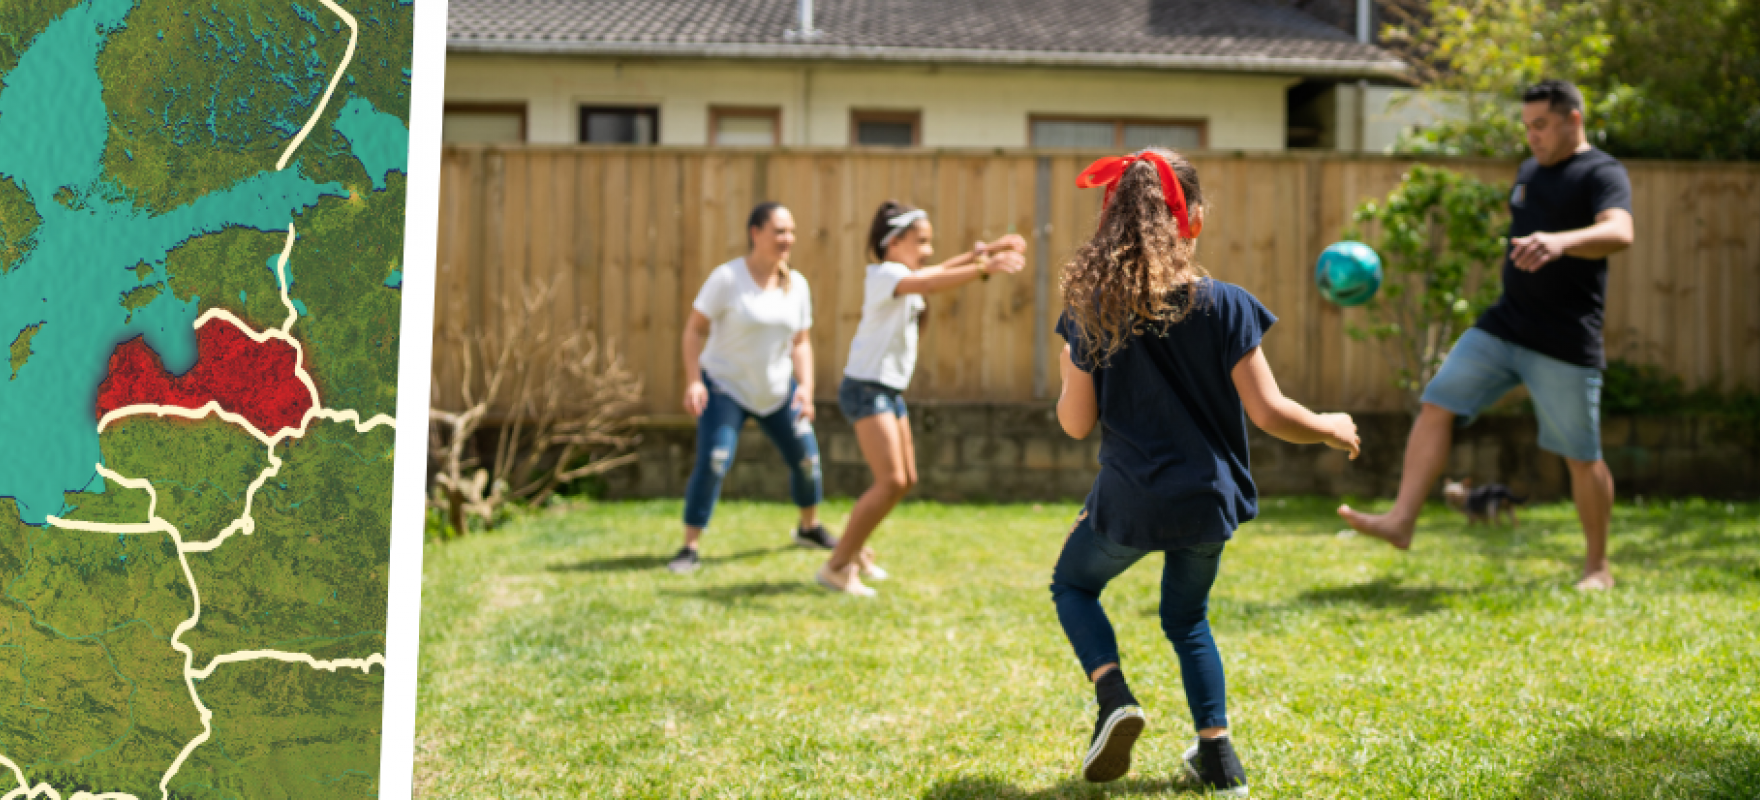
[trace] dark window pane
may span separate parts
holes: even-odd
[[[857,145],[902,146],[908,147],[914,144],[914,124],[906,121],[860,121],[857,125]]]
[[[581,141],[585,143],[604,144],[654,144],[656,140],[656,112],[650,109],[606,109],[582,108]]]

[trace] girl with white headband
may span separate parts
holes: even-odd
[[[817,581],[828,589],[863,596],[875,594],[860,578],[883,579],[887,575],[864,544],[877,526],[917,481],[913,440],[902,392],[908,387],[917,357],[918,319],[927,307],[923,295],[948,290],[999,272],[1012,275],[1024,267],[1025,239],[1013,233],[989,243],[980,242],[971,250],[936,266],[923,266],[933,253],[931,225],[924,211],[889,200],[881,205],[871,226],[868,247],[880,262],[866,267],[863,310],[839,393],[840,410],[854,427],[861,450],[874,475],[874,484],[859,498],[839,543],[818,573]]]

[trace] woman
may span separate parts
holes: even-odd
[[[747,221],[749,253],[714,269],[697,296],[684,329],[683,353],[687,384],[683,405],[698,421],[696,460],[686,490],[684,517],[685,544],[667,567],[678,574],[694,571],[700,564],[699,541],[709,521],[726,472],[733,462],[740,429],[748,417],[757,418],[759,426],[777,447],[790,471],[792,498],[800,510],[800,521],[793,534],[797,545],[831,550],[837,543],[817,520],[817,507],[823,498],[819,450],[813,430],[813,356],[808,334],[813,320],[808,282],[788,267],[787,258],[795,239],[793,215],[779,203],[767,202],[754,207]]]
[[[997,273],[1014,274],[1024,267],[1025,240],[1013,233],[988,244],[979,241],[973,250],[935,266],[922,266],[933,253],[932,227],[925,212],[890,200],[881,205],[871,226],[868,244],[878,263],[867,266],[862,315],[839,392],[840,409],[855,429],[859,446],[874,475],[874,484],[861,496],[851,514],[843,538],[816,576],[819,583],[832,591],[872,597],[875,593],[860,578],[885,579],[886,575],[863,545],[876,527],[917,481],[912,433],[902,393],[908,386],[917,357],[918,319],[927,306],[923,295],[948,290]]]

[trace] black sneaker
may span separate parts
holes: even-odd
[[[1184,754],[1183,762],[1188,776],[1209,790],[1213,796],[1236,797],[1249,797],[1249,792],[1244,770],[1233,749],[1230,739],[1226,735],[1213,739],[1201,739]]]
[[[816,524],[811,528],[802,528],[797,526],[793,532],[793,541],[796,546],[812,549],[832,550],[838,545],[838,539],[830,535],[822,524]]]
[[[697,549],[686,547],[681,549],[666,566],[670,571],[677,574],[687,574],[695,571],[700,566],[700,556]]]
[[[1129,770],[1131,749],[1146,726],[1146,718],[1124,681],[1121,670],[1113,669],[1096,682],[1096,692],[1100,707],[1092,740],[1083,763],[1083,776],[1087,781],[1097,783],[1109,782],[1124,776]]]

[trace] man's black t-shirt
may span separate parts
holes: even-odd
[[[1565,255],[1531,273],[1518,269],[1506,253],[1502,274],[1502,296],[1478,321],[1475,326],[1502,339],[1567,363],[1600,369],[1606,366],[1602,335],[1607,283],[1607,259],[1587,260]],[[1541,167],[1533,157],[1523,162],[1509,199],[1511,239],[1537,232],[1562,232],[1591,226],[1600,212],[1616,207],[1631,212],[1631,186],[1625,169],[1614,157],[1594,148],[1576,153],[1556,165]]]

